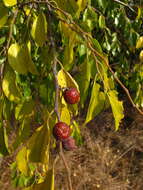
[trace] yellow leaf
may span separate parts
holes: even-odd
[[[142,48],[143,46],[143,36],[141,36],[137,41],[136,45],[136,49]]]
[[[70,124],[70,119],[71,121],[70,113],[67,107],[65,106],[64,105],[61,109],[61,121],[67,123],[69,126]]]
[[[17,166],[20,172],[24,174],[24,175],[28,175],[29,170],[27,156],[27,148],[25,147],[23,147],[18,153],[16,157],[16,160]]]
[[[143,49],[140,53],[139,57],[141,62],[143,62]]]
[[[20,94],[17,88],[15,81],[16,77],[15,74],[11,68],[9,67],[10,68],[6,68],[4,76],[2,83],[2,88],[5,95],[10,101],[18,102],[20,99]]]
[[[8,9],[2,4],[4,3],[0,3],[0,28],[4,26],[7,21],[8,17]]]
[[[91,120],[98,114],[103,110],[104,106],[105,99],[105,95],[104,93],[99,91],[100,87],[101,86],[97,83],[96,82],[96,78],[95,78],[92,90],[91,95],[90,101],[87,113],[85,123],[89,122]]]
[[[123,104],[122,102],[118,100],[117,91],[113,90],[109,90],[111,91],[107,91],[109,92],[107,93],[111,106],[115,121],[115,129],[117,130],[119,129],[119,125],[121,121],[124,117],[123,110],[124,112]]]
[[[58,75],[57,76],[59,85],[63,88],[68,87],[73,87],[77,89],[79,92],[79,88],[78,85],[72,76],[67,72],[63,69],[61,69],[58,73]]]
[[[45,180],[41,183],[37,184],[34,184],[33,186],[23,189],[26,190],[54,190],[54,168],[51,169],[47,172]]]
[[[27,144],[28,152],[28,160],[32,162],[39,162],[48,164],[46,163],[48,163],[48,159],[49,153],[48,153],[49,137],[50,139],[49,134],[49,132],[47,128],[47,126],[42,126],[38,128],[29,140]]]
[[[28,55],[28,48],[27,50],[26,45],[22,45],[20,46],[19,44],[15,43],[16,44],[12,44],[9,49],[8,52],[8,60],[11,67],[16,71],[21,74],[26,74],[28,71],[27,61]]]
[[[77,3],[78,7],[79,7],[77,12],[78,18],[80,16],[80,12],[84,10],[86,6],[88,1],[86,0],[78,0]]]
[[[3,1],[6,7],[7,6],[8,7],[13,6],[17,4],[17,0],[3,0]]]
[[[43,46],[43,45],[45,42],[47,38],[47,23],[46,18],[44,14],[44,13],[41,12],[38,16],[35,17],[32,27],[31,34],[33,38],[37,45],[42,46]]]

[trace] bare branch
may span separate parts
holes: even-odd
[[[72,186],[71,177],[71,172],[69,168],[66,160],[63,152],[62,144],[60,141],[60,155],[62,159],[64,164],[67,171],[67,175],[68,179],[69,190],[73,190]]]

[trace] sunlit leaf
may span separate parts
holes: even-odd
[[[99,27],[101,28],[105,28],[106,27],[105,18],[104,16],[100,15],[99,18]]]
[[[139,55],[140,61],[143,62],[143,50],[142,50]]]
[[[31,34],[33,38],[38,46],[44,46],[42,45],[46,42],[47,36],[46,36],[47,34],[47,23],[46,18],[44,14],[45,13],[40,12],[42,13],[38,13],[40,14],[34,18],[34,21],[32,27]]]
[[[89,59],[90,54],[89,56],[87,55],[85,60],[84,61],[84,62],[81,66],[81,70],[79,71],[83,74],[81,75],[79,75],[79,84],[81,95],[81,99],[80,101],[82,106],[83,106],[87,96],[88,92],[89,84],[90,84],[91,74],[91,63]]]
[[[104,106],[105,98],[105,94],[102,92],[100,92],[100,86],[97,82],[96,84],[96,79],[95,77],[94,83],[92,89],[91,96],[88,109],[87,112],[85,123],[89,122],[91,120],[98,114],[103,110]]]
[[[143,46],[143,36],[140,36],[136,43],[136,49],[142,48]]]
[[[70,113],[67,107],[65,106],[64,105],[61,109],[61,121],[62,121],[68,124],[69,125],[70,125],[71,117],[70,118]]]
[[[8,60],[11,67],[16,71],[21,74],[26,74],[28,71],[27,59],[28,55],[28,48],[27,50],[26,46],[20,46],[19,44],[15,43],[16,44],[12,44],[9,49],[8,52]]]
[[[117,130],[119,129],[119,125],[121,121],[124,117],[124,113],[123,102],[118,100],[117,91],[113,90],[111,90],[107,93],[111,106],[115,121],[115,129]]]
[[[53,168],[49,170],[48,171],[44,180],[42,183],[31,185],[33,186],[23,189],[26,190],[54,190],[54,168]]]
[[[17,4],[17,0],[3,0],[3,1],[5,5],[6,6],[10,7],[16,5]]]
[[[72,76],[67,72],[63,69],[61,69],[58,73],[57,78],[58,76],[58,81],[59,85],[63,88],[68,87],[73,87],[76,88],[79,92],[79,88],[78,85]]]
[[[27,153],[27,149],[25,146],[23,147],[22,148],[18,153],[16,157],[16,160],[17,166],[20,172],[26,175],[28,175],[29,169],[28,164]]]
[[[18,102],[19,101],[21,96],[15,82],[16,77],[14,72],[13,71],[9,66],[8,68],[6,68],[4,75],[4,77],[2,83],[2,88],[5,95],[10,101]]]

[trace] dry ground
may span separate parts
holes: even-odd
[[[117,132],[114,131],[114,122],[111,110],[107,110],[99,115],[84,128],[81,127],[82,134],[84,139],[84,144],[73,152],[65,152],[65,157],[67,161],[70,168],[73,187],[73,190],[143,190],[143,116],[139,115],[134,109],[127,105],[125,118],[122,123],[119,131]],[[11,163],[11,158],[7,158],[1,163],[0,174],[0,189],[5,190],[14,190],[10,183],[10,176],[9,163]],[[56,177],[55,181],[56,185],[56,190],[68,190],[67,183],[67,177],[65,168],[61,159],[56,165]]]

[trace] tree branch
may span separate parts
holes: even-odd
[[[54,110],[57,116],[58,120],[59,121],[60,121],[60,117],[59,108],[58,103],[59,105],[59,88],[57,76],[57,60],[55,41],[54,41],[52,29],[51,24],[53,19],[52,16],[52,10],[50,5],[47,5],[49,11],[47,12],[47,16],[49,27],[48,31],[51,45],[53,53],[54,58],[52,66],[53,76],[54,74],[55,88],[55,103]],[[67,173],[68,182],[69,190],[73,190],[72,186],[71,177],[70,169],[69,168],[63,152],[62,143],[61,141],[60,143],[60,150],[59,154],[61,157],[65,166]],[[48,2],[47,0],[46,2]]]

